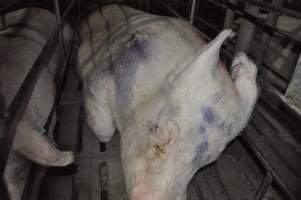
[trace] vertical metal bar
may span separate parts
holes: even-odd
[[[267,172],[267,173],[262,182],[256,194],[255,199],[255,200],[259,200],[263,199],[263,198],[265,195],[269,187],[273,180],[273,178],[270,172]]]
[[[233,10],[229,8],[227,8],[225,19],[224,24],[224,29],[228,29],[231,28],[234,17],[234,13],[235,14]],[[236,0],[229,0],[229,2],[235,5],[236,4]]]
[[[149,14],[150,10],[150,0],[146,0],[146,10]]]
[[[247,52],[250,46],[253,34],[256,26],[252,23],[246,19],[243,19],[241,24],[240,27],[235,53],[236,54],[241,51]],[[245,7],[245,11],[252,15],[256,17],[258,13],[259,9],[259,8],[249,4],[246,4]]]
[[[59,49],[61,57],[61,59],[65,60],[65,56],[64,39],[63,34],[64,28],[62,28],[59,32]],[[59,0],[54,0],[55,13],[56,15],[57,25],[58,27],[60,23],[61,25],[61,16],[60,9]]]
[[[60,24],[61,20],[61,16],[60,11],[59,4],[58,0],[54,0],[55,11],[56,15],[57,24]]]
[[[189,20],[192,25],[194,21],[195,12],[196,8],[196,0],[192,0],[192,3],[190,13],[190,20]]]
[[[270,44],[272,36],[267,33],[268,32],[263,31],[261,41],[261,45],[256,56],[256,64],[259,66],[261,63],[263,59],[265,53]],[[279,15],[277,13],[270,11],[269,10],[268,17],[266,23],[268,25],[273,28],[274,28],[277,22],[278,18]],[[283,4],[283,0],[273,0],[272,3],[276,5],[281,5]]]

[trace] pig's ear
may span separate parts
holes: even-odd
[[[204,48],[201,52],[199,56],[195,59],[194,64],[195,64],[208,67],[212,67],[217,66],[218,60],[219,60],[219,56],[220,48],[225,40],[229,37],[233,36],[234,34],[232,30],[231,29],[227,29],[223,31],[220,34],[206,46]]]

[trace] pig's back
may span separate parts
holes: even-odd
[[[104,21],[97,24],[105,24],[113,21],[118,24],[112,25],[106,25],[106,27],[115,27],[113,34],[108,34],[107,29],[98,29],[92,25],[89,33],[82,31],[84,36],[82,45],[79,52],[79,58],[80,74],[84,75],[84,79],[88,82],[87,88],[96,96],[98,87],[92,87],[102,81],[98,79],[104,71],[110,71],[114,80],[116,91],[113,98],[112,109],[119,119],[129,119],[134,112],[157,95],[159,90],[168,82],[168,75],[178,68],[184,65],[201,49],[205,42],[194,28],[186,22],[176,19],[147,14],[127,8],[122,9],[116,5],[106,7],[108,15],[104,18],[98,15],[99,19]],[[115,12],[120,16],[124,15],[123,11],[127,9],[131,10],[132,15],[126,21],[122,20],[118,21],[106,19],[116,19]],[[91,15],[96,17],[96,14]]]

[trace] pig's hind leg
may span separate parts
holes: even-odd
[[[231,74],[233,79],[235,83],[236,88],[239,95],[242,103],[249,113],[253,108],[257,99],[258,94],[257,83],[256,85],[257,68],[255,64],[243,53],[240,53],[234,58],[231,69],[232,73]]]
[[[58,150],[53,143],[49,140],[47,136],[42,133],[31,121],[20,121],[16,129],[16,134],[13,145],[15,150],[27,158],[38,164],[46,166],[65,166],[71,164],[74,160],[74,156],[73,152],[63,151]]]
[[[101,74],[95,73],[96,77],[94,77],[91,75],[85,81],[83,90],[84,104],[87,124],[90,129],[98,138],[102,142],[106,142],[110,141],[116,129],[116,127],[113,119],[111,110],[109,105],[113,104],[112,100],[113,94],[115,90],[115,83],[112,77],[110,72],[102,72]]]
[[[116,129],[112,118],[111,115],[110,111],[98,102],[95,98],[88,95],[85,95],[85,111],[87,123],[90,129],[98,138],[101,142],[106,142],[110,141]]]

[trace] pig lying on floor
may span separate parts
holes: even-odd
[[[50,62],[41,73],[25,111],[21,121],[17,123],[15,137],[13,143],[13,149],[10,153],[7,166],[5,170],[4,177],[8,192],[11,200],[20,200],[30,165],[30,163],[27,159],[31,160],[36,163],[47,166],[64,166],[73,162],[74,157],[72,152],[65,152],[58,150],[55,146],[44,133],[43,127],[46,122],[54,103],[56,85],[54,80],[60,65],[59,51],[58,47],[51,57]],[[2,16],[0,35],[0,70],[1,94],[4,105],[0,105],[7,109],[39,54],[44,46],[51,33],[55,30],[56,24],[56,19],[55,15],[45,10],[36,8],[27,8],[8,13]],[[72,36],[72,31],[69,25],[64,28],[64,37],[66,42],[70,43]],[[48,130],[50,135],[52,130]]]
[[[99,9],[82,21],[79,31],[82,42],[78,55],[78,71],[84,85],[84,101],[88,125],[91,129],[102,142],[108,142],[117,128],[121,135],[121,145],[122,161],[128,195],[133,200],[181,200],[186,199],[186,189],[189,182],[197,170],[216,160],[229,142],[234,139],[245,126],[251,114],[257,98],[256,76],[257,72],[256,66],[242,53],[235,57],[232,66],[230,75],[223,64],[219,60],[219,51],[224,40],[232,34],[232,30],[225,30],[207,45],[196,29],[187,22],[177,19],[151,15],[124,6],[110,5]]]

